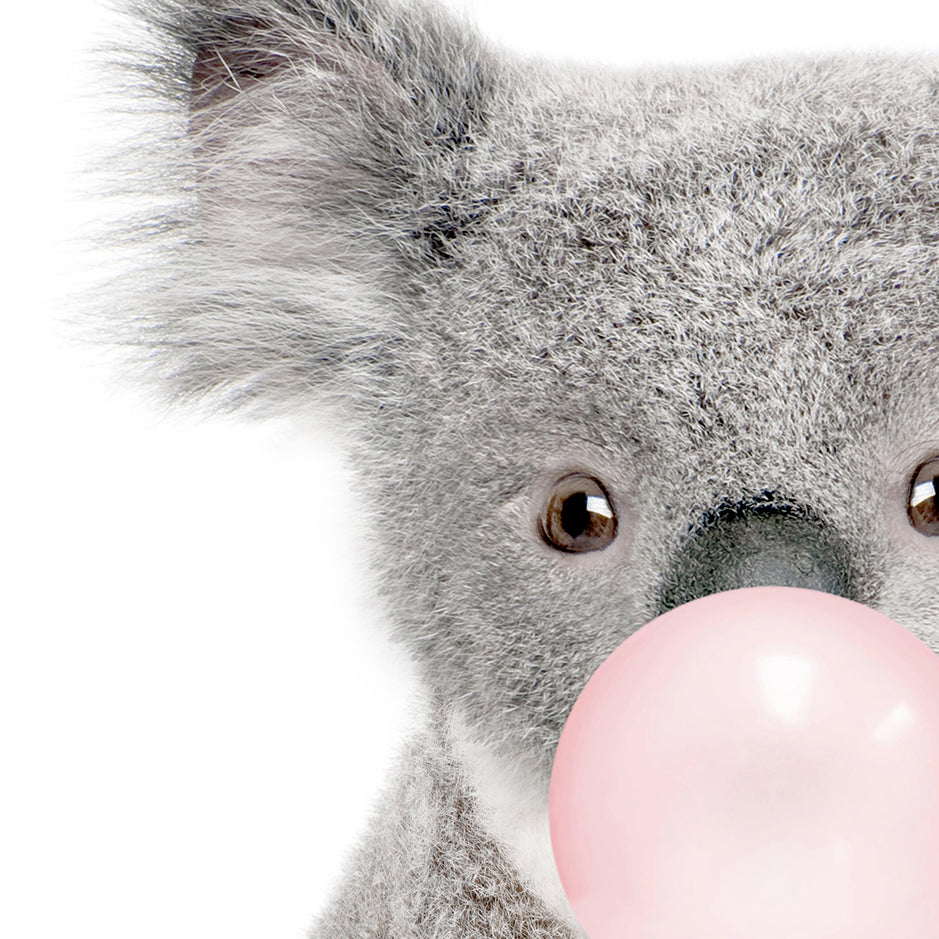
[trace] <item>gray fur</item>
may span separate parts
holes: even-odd
[[[771,525],[828,565],[821,584],[860,599],[899,621],[939,651],[939,541],[914,532],[905,515],[910,476],[939,449],[939,59],[859,57],[626,74],[555,67],[493,51],[467,26],[433,7],[364,0],[247,0],[243,2],[145,2],[141,14],[159,29],[142,79],[177,114],[178,134],[144,183],[179,198],[145,229],[149,262],[137,276],[133,334],[178,394],[275,410],[325,400],[342,414],[374,525],[374,556],[396,635],[418,661],[436,703],[434,727],[409,752],[343,888],[314,931],[316,937],[565,937],[577,934],[546,871],[547,840],[540,836],[551,757],[564,719],[590,674],[621,641],[661,609],[690,597],[674,590],[689,562],[704,591],[777,577],[772,564],[751,570],[713,546],[755,544],[742,527],[703,547],[716,519],[773,517]],[[542,542],[535,522],[549,483],[574,470],[601,478],[619,515],[620,536],[601,553],[565,556]],[[204,79],[190,121],[192,63]]]

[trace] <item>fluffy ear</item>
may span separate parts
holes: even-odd
[[[147,281],[142,316],[144,343],[171,374],[175,391],[186,396],[214,392],[230,403],[254,398],[279,405],[318,388],[343,393],[350,384],[362,387],[377,368],[387,373],[401,308],[426,269],[448,263],[448,244],[461,224],[460,167],[485,125],[494,67],[473,32],[438,9],[412,3],[402,8],[386,0],[253,0],[198,3],[162,0],[144,5],[148,23],[174,44],[173,70],[164,62],[149,72],[172,78],[164,87],[189,112],[176,154],[180,162],[163,178],[187,178],[188,203],[158,226],[173,241]]]

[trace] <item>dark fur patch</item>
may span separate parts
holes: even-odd
[[[193,114],[197,114],[244,91],[252,85],[269,78],[281,69],[289,65],[291,52],[280,43],[267,41],[274,35],[270,25],[254,17],[232,17],[215,24],[201,36],[197,33],[193,38],[197,52],[192,72],[191,107]]]

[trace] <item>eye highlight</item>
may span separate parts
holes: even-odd
[[[939,536],[939,457],[922,465],[916,472],[912,481],[908,503],[908,512],[911,523],[916,530],[927,536]]]
[[[600,550],[612,543],[616,536],[617,526],[616,516],[606,491],[596,479],[582,474],[571,474],[555,483],[543,507],[540,520],[541,535],[547,543],[558,550],[570,553],[580,553]]]

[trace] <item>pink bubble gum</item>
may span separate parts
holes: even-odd
[[[598,669],[574,706],[558,745],[550,791],[551,836],[558,870],[571,906],[591,939],[939,939],[939,657],[912,634],[882,614],[854,602],[819,592],[792,588],[760,587],[707,596],[670,611],[631,635]]]

